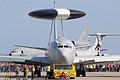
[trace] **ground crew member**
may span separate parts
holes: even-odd
[[[88,71],[89,67],[90,66],[86,65],[86,68],[89,73],[89,69]]]
[[[91,63],[90,68],[90,72],[93,72],[93,65]]]
[[[28,70],[29,72],[27,65],[25,65],[24,70],[24,79],[22,80],[27,80],[28,78]]]
[[[35,69],[34,64],[31,69],[31,74],[32,80],[34,80],[35,76]]]
[[[42,68],[41,70],[42,67],[41,66],[37,66],[37,76],[40,77],[41,77],[41,72]],[[36,69],[35,70],[36,72]]]
[[[20,80],[20,78],[19,74],[20,70],[19,66],[16,66],[15,72],[16,76],[16,80]]]
[[[96,64],[93,64],[93,72],[95,72],[96,68]]]
[[[48,79],[50,75],[51,67],[49,66],[47,66],[47,74],[45,78]]]
[[[53,65],[51,65],[50,68],[50,77],[53,76]]]
[[[24,71],[24,76],[23,80],[25,80],[26,76],[26,67],[24,65],[23,73]]]

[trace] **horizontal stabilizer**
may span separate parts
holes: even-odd
[[[87,35],[92,36],[104,36],[102,37],[107,36],[120,36],[120,33],[91,33]]]
[[[102,49],[99,51],[107,51],[107,49]]]

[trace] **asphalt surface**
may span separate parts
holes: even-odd
[[[73,80],[120,80],[120,72],[87,72],[87,76],[85,77],[77,77]],[[42,76],[41,78],[36,77],[34,80],[46,80],[44,76],[47,74],[44,72],[43,71]],[[2,72],[0,72],[0,80],[5,80],[6,73]],[[8,80],[16,80],[15,75],[15,74],[16,73],[12,72],[9,74],[11,75],[11,79]],[[20,73],[21,77],[20,80],[23,80],[23,75],[22,77],[23,73],[21,71],[21,75]],[[56,80],[70,80],[68,79],[53,79]],[[26,80],[31,80],[30,73],[29,74],[29,78]],[[52,80],[51,78],[50,80]]]

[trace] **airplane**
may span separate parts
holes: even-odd
[[[90,45],[88,38],[88,27],[85,27],[81,35],[80,34],[80,38],[76,41],[72,41],[73,44],[75,45],[76,53],[77,56],[97,56],[99,51],[98,49],[95,48],[101,47],[101,43],[100,45],[101,42],[102,44],[101,37],[98,37],[104,35],[102,34],[98,33],[94,34],[94,36],[96,36],[96,40],[94,45]],[[20,48],[16,48],[11,51],[9,55],[12,56],[29,56],[27,57],[38,55],[45,56],[45,51],[44,50],[40,50],[27,48],[19,47]],[[99,53],[99,55],[109,55],[104,53],[101,53],[103,54]],[[93,35],[92,33],[91,36],[93,36]],[[100,46],[98,46],[99,43]],[[102,50],[101,50],[100,51],[104,51]],[[103,34],[105,35],[107,34]]]
[[[7,55],[12,56],[25,56],[29,57],[37,55],[45,56],[45,51],[43,50],[34,49],[28,48],[18,47],[14,49]]]
[[[90,45],[90,43],[87,47],[86,45],[87,50],[81,50],[81,47],[76,48],[76,52],[77,56],[103,56],[108,55],[110,54],[102,53],[101,52],[101,51],[105,51],[108,49],[101,49],[102,43],[103,38],[107,36],[120,36],[120,34],[118,33],[91,33],[87,35],[90,36],[96,36],[96,39],[94,45]]]
[[[32,47],[26,46],[17,45],[15,46],[22,47],[36,49],[45,51],[45,56],[37,55],[29,57],[27,56],[0,56],[0,62],[9,62],[20,63],[37,64],[43,65],[60,64],[82,64],[80,65],[86,64],[97,63],[104,62],[119,61],[120,59],[120,55],[116,55],[100,56],[76,56],[76,52],[75,45],[72,41],[62,36],[57,36],[57,30],[56,32],[57,28],[56,30],[57,27],[53,25],[54,29],[54,37],[53,41],[51,41],[47,48],[36,47]],[[30,16],[41,19],[45,19],[52,20],[53,22],[53,24],[55,24],[55,20],[66,20],[80,18],[86,15],[84,12],[76,10],[70,9],[58,9],[54,8],[56,9],[47,9],[34,11],[29,13],[29,17]],[[85,70],[82,70],[83,74],[85,73]]]
[[[78,40],[77,41],[73,41],[71,42],[75,45],[76,49],[78,47],[81,47],[78,49],[82,49],[90,46],[90,44],[88,38],[88,27],[84,27],[83,31],[80,36]]]
[[[29,57],[37,55],[45,56],[45,51],[43,50],[34,49],[22,47],[18,47],[14,49],[7,55],[12,56],[28,56]],[[72,41],[73,43],[76,47],[79,46],[81,47],[81,50],[86,49],[84,48],[88,47],[89,44],[88,39],[88,27],[84,27],[84,28],[78,40],[74,41]]]
[[[111,33],[96,33],[92,34],[94,33],[88,34],[88,27],[84,27],[84,29],[81,34],[78,40],[76,41],[72,41],[72,42],[75,46],[76,52],[76,56],[101,56],[110,55],[107,53],[101,53],[101,51],[105,51],[108,49],[101,49],[102,43],[103,38],[107,36],[120,36],[120,34],[116,33],[118,34],[113,33],[115,34]],[[9,55],[12,56],[29,56],[27,57],[38,55],[45,56],[45,52],[44,50],[40,50],[27,48],[19,47],[20,48],[16,48],[11,51]],[[96,40],[94,44],[95,45],[90,45],[90,43],[88,39],[88,36],[96,36]]]

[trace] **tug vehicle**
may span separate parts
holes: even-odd
[[[51,73],[51,78],[66,78],[75,79],[76,75],[76,73],[75,66],[72,64],[52,64],[54,65],[50,68],[52,68]]]

